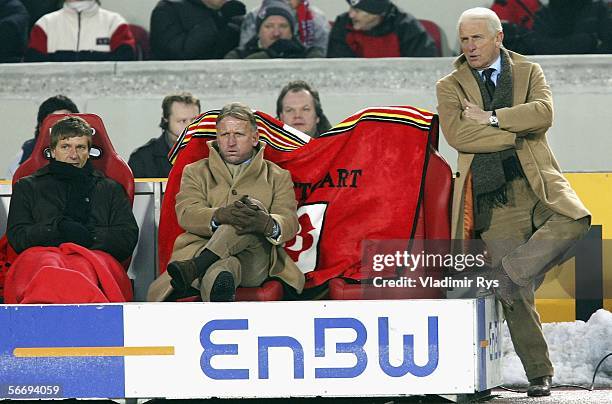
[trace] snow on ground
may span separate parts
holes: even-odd
[[[548,343],[551,360],[555,369],[553,384],[576,384],[586,386],[591,384],[594,371],[599,361],[607,354],[612,352],[612,313],[601,308],[589,318],[588,322],[581,321],[557,323],[543,323],[543,330]],[[513,348],[508,329],[504,322],[503,351],[503,377],[505,385],[523,386],[527,384],[527,380],[520,362]],[[606,359],[601,365],[595,380],[595,386],[612,388],[612,356]]]

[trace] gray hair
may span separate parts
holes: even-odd
[[[475,20],[480,19],[486,21],[490,31],[493,34],[503,31],[500,19],[495,12],[488,8],[480,7],[476,7],[467,10],[463,12],[459,18],[457,25],[457,33],[459,34],[460,25],[464,22],[468,20]]]
[[[228,117],[232,117],[240,120],[247,121],[251,126],[254,131],[257,132],[257,125],[255,116],[250,108],[246,105],[242,103],[238,102],[232,102],[224,106],[218,115],[216,121],[217,126],[224,119]]]

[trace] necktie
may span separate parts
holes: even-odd
[[[485,88],[491,100],[493,99],[495,91],[495,84],[492,80],[491,77],[493,73],[496,69],[492,68],[488,68],[483,71],[483,75],[485,80]]]

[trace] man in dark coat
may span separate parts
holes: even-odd
[[[23,56],[27,42],[29,27],[29,15],[26,9],[19,0],[0,0],[0,63],[7,62],[20,62]]]
[[[22,253],[31,247],[40,246],[58,246],[63,243],[74,243],[92,250],[100,250],[109,254],[118,261],[122,261],[131,256],[138,240],[138,227],[125,191],[121,185],[94,169],[88,160],[92,139],[92,128],[80,117],[66,117],[57,122],[52,128],[50,147],[52,159],[50,163],[29,176],[22,178],[14,185],[8,217],[7,230],[7,237],[10,244],[17,253]]]
[[[610,10],[606,4],[599,0],[550,0],[549,4],[542,7],[535,15],[535,22],[531,31],[516,29],[516,32],[510,31],[511,39],[503,43],[512,50],[525,54],[607,54],[612,53],[612,16]]]
[[[165,97],[162,103],[162,116],[160,126],[164,132],[157,138],[150,139],[146,144],[136,149],[130,156],[128,163],[132,171],[135,178],[167,178],[172,167],[168,159],[168,155],[170,150],[186,127],[193,121],[200,112],[200,100],[189,93],[185,92],[183,93],[171,94]]]
[[[389,0],[347,0],[350,6],[349,11],[338,16],[335,21],[330,36],[327,57],[333,58],[348,57],[432,57],[437,56],[437,51],[434,41],[421,24],[414,16],[401,10]]]
[[[238,45],[240,33],[240,26],[246,10],[244,4],[236,0],[160,0],[154,9],[151,16],[150,31],[151,46],[154,58],[168,60],[222,59],[225,54]]]

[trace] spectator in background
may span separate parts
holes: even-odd
[[[535,13],[540,9],[541,5],[540,0],[495,0],[491,8],[498,16],[502,22],[502,25],[508,24],[512,24],[529,30],[532,29],[535,17]]]
[[[65,0],[62,9],[46,15],[39,19],[31,30],[27,53],[24,60],[31,62],[55,61],[110,61],[133,60],[134,56],[135,41],[129,28],[123,17],[114,12],[101,8],[98,0]]]
[[[29,14],[30,20],[28,31],[29,32],[36,22],[43,16],[49,13],[53,12],[57,10],[61,7],[61,1],[57,0],[20,0],[26,8]]]
[[[228,52],[238,45],[240,28],[246,9],[243,3],[233,0],[160,0],[154,9],[151,16],[150,33],[151,46],[154,58],[166,60],[221,59]]]
[[[309,84],[301,80],[290,82],[283,87],[277,99],[276,106],[276,110],[277,118],[281,120],[285,123],[299,130],[313,138],[317,137],[331,128],[331,125],[323,112],[319,95]]]
[[[327,56],[331,58],[346,57],[432,57],[437,56],[437,50],[434,41],[421,24],[414,16],[401,10],[389,0],[346,0],[349,4],[349,11],[338,16],[335,21],[331,32]]]
[[[130,156],[128,163],[132,171],[135,178],[167,178],[172,166],[168,160],[168,155],[170,150],[184,130],[197,116],[200,112],[200,101],[190,93],[184,91],[183,93],[171,94],[164,98],[162,104],[162,117],[159,125],[162,130],[162,134],[157,138],[150,139],[146,144],[136,149]]]
[[[610,10],[605,3],[599,0],[550,0],[548,5],[543,6],[536,14],[532,31],[521,31],[518,36],[510,31],[509,35],[512,39],[503,42],[510,49],[525,54],[605,54],[612,53],[612,18]]]
[[[29,19],[29,15],[26,9],[19,0],[0,0],[0,63],[9,62],[20,62],[22,58],[27,43]]]
[[[239,47],[228,53],[225,57],[227,59],[240,59],[293,58],[306,58],[323,57],[324,55],[319,48],[307,48],[295,37],[294,32],[296,32],[297,20],[290,6],[283,0],[270,0],[263,3],[258,13],[257,17],[256,30],[257,34],[248,41],[243,48]]]
[[[58,114],[79,113],[78,108],[72,100],[66,96],[59,94],[51,97],[42,102],[38,109],[37,118],[37,123],[35,128],[34,137],[25,141],[23,144],[21,149],[10,164],[7,171],[7,178],[11,179],[18,167],[30,157],[36,143],[42,123],[47,116],[51,114]]]
[[[328,20],[321,10],[311,5],[309,0],[284,0],[288,2],[293,10],[297,20],[297,30],[294,34],[306,48],[316,47],[321,51],[323,55],[327,54],[327,49],[329,37],[330,25]],[[268,1],[264,0],[261,6],[256,7],[247,13],[241,27],[240,40],[240,46],[244,47],[251,38],[256,35],[257,16],[261,7],[265,5]]]

